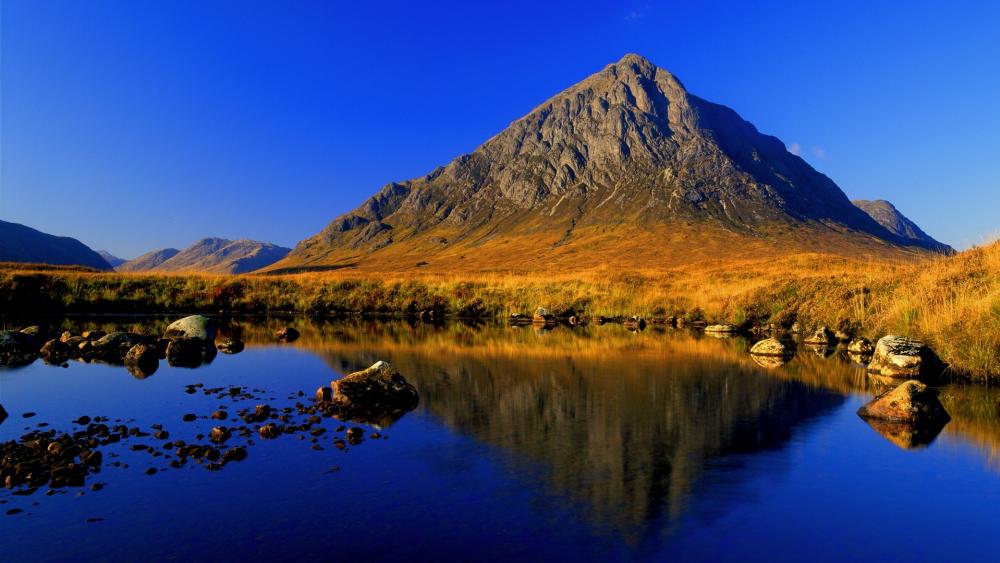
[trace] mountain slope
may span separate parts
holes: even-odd
[[[791,250],[830,250],[846,253],[924,252],[929,246],[891,233],[855,206],[831,180],[788,151],[780,140],[762,134],[730,109],[691,95],[673,75],[636,55],[630,55],[550,99],[475,150],[418,179],[388,185],[354,211],[337,218],[322,232],[300,243],[287,258],[270,269],[279,271],[352,267],[403,270],[427,262],[436,267],[475,269],[662,265],[673,262],[739,254],[785,253]]]
[[[930,248],[946,253],[953,253],[954,249],[948,245],[939,242],[928,235],[913,222],[896,209],[893,204],[885,200],[855,200],[851,202],[892,233],[906,239],[920,242]]]
[[[132,260],[127,261],[116,267],[116,271],[125,272],[149,271],[156,268],[180,252],[179,249],[169,248],[148,252]]]
[[[124,265],[119,271],[198,272],[202,273],[233,274],[250,272],[272,264],[286,256],[290,249],[277,246],[270,243],[245,240],[234,241],[218,238],[204,238],[181,251],[170,249],[148,254]],[[132,265],[132,262],[138,262],[145,257],[151,257],[141,264]]]
[[[113,255],[109,252],[105,250],[101,250],[97,252],[112,268],[116,268],[127,261],[118,257]]]
[[[76,239],[51,235],[23,225],[0,220],[0,262],[22,262],[61,265],[80,265],[103,270],[112,270],[111,266],[97,253]]]

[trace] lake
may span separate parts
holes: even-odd
[[[840,350],[817,353],[804,348],[786,365],[768,368],[752,361],[747,338],[712,338],[696,332],[656,327],[633,333],[618,325],[552,328],[315,319],[224,319],[222,331],[247,341],[246,349],[193,369],[161,365],[153,374],[138,378],[121,366],[70,361],[67,368],[37,362],[22,368],[0,370],[0,402],[10,415],[0,426],[0,441],[15,440],[32,429],[72,431],[79,416],[104,417],[151,434],[161,424],[170,440],[138,435],[103,447],[103,466],[83,487],[41,488],[28,496],[0,488],[0,542],[3,561],[38,561],[163,559],[282,560],[297,558],[348,560],[582,560],[954,561],[987,559],[1000,550],[1000,390],[956,383],[939,390],[952,419],[937,436],[883,435],[855,414],[882,387]],[[380,360],[390,361],[420,393],[418,408],[377,428],[327,418],[313,427],[324,431],[285,434],[271,440],[234,435],[226,445],[247,445],[247,458],[214,472],[192,461],[176,469],[162,443],[181,439],[191,443],[220,423],[207,415],[223,407],[230,413],[262,403],[278,409],[309,403],[316,388]],[[167,319],[65,318],[53,323],[65,329],[164,328]],[[365,440],[339,450],[340,426],[362,426]],[[288,324],[302,333],[292,343],[275,343],[273,331]]]

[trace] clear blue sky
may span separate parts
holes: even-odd
[[[0,218],[71,237],[128,258],[157,247],[182,247],[203,236],[262,239],[291,247],[389,182],[418,176],[469,151],[550,96],[632,51],[677,74],[692,93],[733,108],[764,132],[778,136],[854,198],[887,198],[935,237],[959,247],[980,243],[1000,229],[1000,5],[996,2],[679,2],[503,2],[499,8],[476,2],[138,2],[2,0]]]

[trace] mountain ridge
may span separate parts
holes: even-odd
[[[474,268],[553,265],[560,267],[596,266],[608,261],[590,251],[601,247],[604,255],[649,256],[645,245],[659,246],[665,263],[690,255],[692,237],[724,249],[751,239],[753,252],[785,252],[781,245],[807,250],[829,247],[848,253],[905,253],[917,255],[929,250],[921,241],[898,237],[855,206],[833,181],[790,152],[778,138],[762,134],[733,110],[690,94],[675,76],[637,55],[630,54],[544,102],[472,151],[422,177],[388,184],[353,211],[340,215],[318,234],[299,243],[285,259],[267,268],[272,271],[344,268],[407,269],[421,263]],[[819,237],[835,239],[829,245],[812,239]],[[670,246],[686,244],[686,253]]]
[[[208,237],[199,240],[182,250],[169,248],[150,252],[120,266],[118,271],[144,272],[189,272],[223,274],[236,274],[247,273],[267,266],[285,257],[291,249],[264,242],[254,241],[247,239],[232,240],[213,237]]]
[[[112,270],[111,265],[95,251],[75,238],[49,234],[24,225],[0,220],[0,262],[38,263],[56,265],[79,265],[106,271]]]
[[[932,248],[948,254],[954,254],[954,250],[951,246],[937,241],[926,233],[915,223],[904,215],[890,202],[886,200],[879,199],[877,200],[852,200],[852,203],[889,231],[903,238],[922,242]]]

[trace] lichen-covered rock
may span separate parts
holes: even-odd
[[[875,347],[869,339],[863,337],[857,338],[851,341],[848,346],[848,353],[863,355],[871,355],[874,351]]]
[[[363,420],[383,418],[386,414],[410,411],[417,406],[419,399],[416,389],[387,362],[379,361],[364,370],[350,374],[341,379],[332,381],[330,386],[333,392],[332,405],[341,417]]]
[[[943,420],[948,421],[950,417],[939,400],[935,391],[924,384],[914,380],[909,380],[895,388],[877,397],[859,409],[858,414],[863,418],[913,424],[920,424]]]
[[[19,331],[0,331],[0,366],[8,366],[15,367],[29,364],[37,358],[39,346],[36,339],[32,336]]]
[[[216,323],[212,318],[201,315],[193,315],[178,320],[170,324],[167,328],[163,336],[170,339],[179,338],[196,338],[205,341],[214,341],[216,337],[217,331]]]
[[[821,326],[812,334],[806,337],[803,342],[806,344],[814,346],[829,346],[836,342],[834,334],[825,326]]]
[[[922,375],[932,375],[931,371],[940,367],[940,363],[933,351],[922,341],[896,335],[888,335],[881,338],[876,345],[872,355],[872,359],[868,367],[869,371],[888,377],[918,377]]]
[[[787,344],[775,338],[767,338],[756,343],[750,350],[751,355],[758,356],[782,357],[794,355],[794,349]]]

